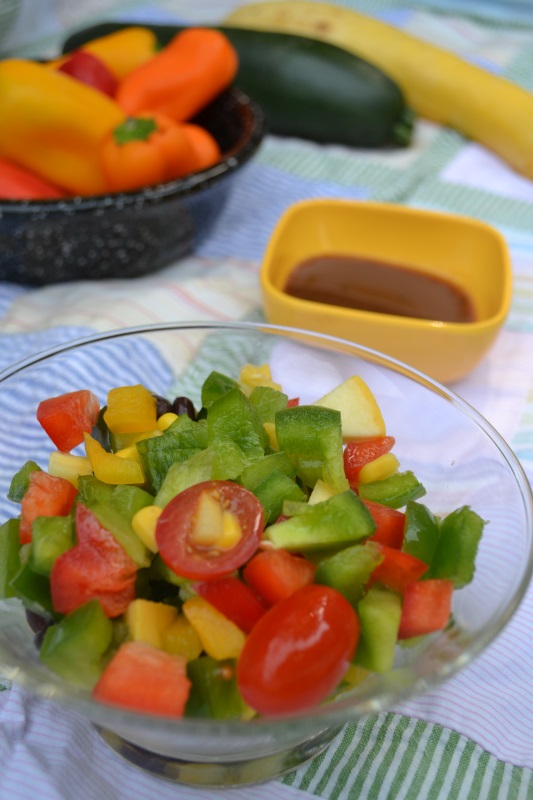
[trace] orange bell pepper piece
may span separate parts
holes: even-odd
[[[0,156],[12,161],[73,194],[87,195],[105,193],[108,189],[99,158],[100,144],[105,135],[122,121],[125,115],[113,99],[65,74],[50,70],[42,64],[18,59],[7,59],[0,62],[0,113],[3,123],[0,127]]]
[[[207,28],[190,28],[179,33],[153,58],[126,76],[119,84],[116,95],[117,101],[127,114],[134,115],[148,110],[161,112],[179,122],[187,121],[210,102],[234,80],[238,66],[238,55],[230,41],[222,32]]]
[[[114,191],[126,191],[136,189],[143,186],[165,182],[194,171],[199,168],[200,160],[188,136],[180,125],[162,114],[156,113],[130,117],[106,136],[101,145],[101,164],[110,188]]]

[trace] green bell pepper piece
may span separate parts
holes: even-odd
[[[234,719],[242,717],[247,708],[238,690],[236,680],[236,662],[231,659],[218,661],[208,656],[202,656],[187,663],[187,675],[192,684],[186,708],[186,716],[205,717],[220,719]]]
[[[261,423],[268,422],[274,423],[276,412],[282,410],[287,407],[288,395],[269,386],[256,386],[251,392],[249,398],[257,413]]]
[[[475,570],[475,559],[485,523],[477,513],[466,505],[448,514],[440,523],[440,535],[430,569],[425,577],[431,578],[452,580],[456,588],[460,588],[470,583],[473,578]]]
[[[397,592],[376,585],[371,587],[357,605],[357,611],[360,623],[360,637],[354,660],[356,664],[376,673],[384,673],[389,671],[393,666],[401,615],[401,597]]]
[[[8,519],[0,528],[0,598],[7,598],[17,596],[11,584],[12,579],[19,572],[21,567],[20,552],[20,540],[19,533],[20,521],[17,519]]]
[[[299,501],[303,501],[307,498],[305,494],[295,481],[279,471],[275,470],[270,473],[259,485],[255,487],[254,493],[261,503],[265,512],[265,517],[267,524],[274,523],[282,512],[283,505],[286,500]]]
[[[349,490],[335,495],[325,501],[311,505],[302,503],[304,512],[267,528],[264,535],[278,548],[283,548],[291,552],[303,552],[317,550],[344,544],[352,544],[365,538],[375,531],[375,523],[369,511],[354,491]]]
[[[210,446],[223,441],[231,441],[239,446],[250,463],[262,459],[268,444],[268,437],[254,407],[244,393],[240,389],[236,388],[228,391],[213,402],[209,407],[207,414],[208,441]]]
[[[32,568],[38,573],[45,576],[49,576],[56,558],[75,545],[74,520],[72,514],[64,516],[39,517],[33,522],[30,561]]]
[[[406,508],[406,519],[403,550],[427,564],[431,565],[439,539],[440,533],[439,521],[425,505],[414,501],[408,501]]]
[[[35,471],[42,471],[40,466],[35,462],[29,459],[15,474],[12,478],[7,495],[8,499],[14,502],[21,502],[21,501],[29,486],[29,478],[31,473]]]
[[[169,468],[172,464],[184,461],[207,446],[207,428],[205,423],[197,423],[184,414],[179,417],[161,436],[146,438],[136,443],[150,490],[155,494],[159,491]]]
[[[409,501],[418,499],[423,496],[426,492],[425,488],[412,471],[408,471],[401,473],[396,473],[385,479],[366,484],[362,484],[358,487],[359,495],[365,499],[380,503],[394,509],[399,509],[406,505]]]
[[[243,486],[252,492],[274,471],[281,472],[289,478],[294,478],[296,475],[296,469],[292,461],[284,451],[280,451],[268,455],[259,461],[252,464],[246,467],[238,479]]]
[[[238,382],[228,376],[216,371],[212,371],[207,377],[204,382],[201,389],[201,400],[203,408],[207,409],[219,398],[227,392],[233,389],[240,389]]]
[[[296,466],[298,476],[304,484],[312,488],[320,477],[335,492],[342,492],[348,489],[349,485],[344,472],[341,416],[339,411],[318,406],[297,406],[278,411],[275,416],[275,427],[279,449],[285,451]]]
[[[95,503],[103,499],[111,500],[115,486],[111,484],[104,483],[98,479],[94,475],[78,476],[78,490],[77,501],[89,508]]]
[[[216,454],[214,448],[208,448],[193,455],[184,462],[173,464],[168,471],[162,486],[156,496],[154,504],[163,508],[178,494],[194,484],[212,479],[214,458]]]
[[[383,560],[383,556],[378,546],[372,541],[365,544],[354,545],[343,549],[318,561],[314,579],[316,583],[332,587],[339,591],[354,607],[361,598],[366,585],[374,569]]]
[[[92,689],[103,671],[103,657],[112,642],[113,628],[111,621],[107,618],[98,600],[94,599],[89,601],[66,616],[57,624],[49,627],[45,634],[40,652],[40,658],[45,665],[68,681],[78,686]]]
[[[21,599],[26,608],[40,614],[46,613],[50,614],[54,614],[50,591],[50,583],[48,577],[36,572],[29,559],[21,565],[19,570],[13,577],[10,584],[15,596]]]

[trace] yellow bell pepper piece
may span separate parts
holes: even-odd
[[[232,622],[201,596],[197,596],[186,601],[183,606],[183,612],[197,633],[207,654],[218,660],[233,658],[238,658],[246,640],[245,634]]]
[[[65,74],[47,69],[43,64],[17,59],[0,60],[0,113],[3,123],[0,127],[0,155],[32,171],[73,194],[87,195],[105,193],[107,189],[107,182],[101,169],[99,152],[102,139],[124,120],[124,113],[113,99]]]
[[[171,624],[163,631],[162,640],[162,649],[174,655],[182,655],[189,661],[199,657],[203,649],[202,643],[197,633],[184,614],[178,614]]]
[[[370,483],[384,479],[395,473],[399,467],[399,462],[396,456],[392,453],[387,453],[378,457],[372,461],[364,465],[359,472],[358,481],[361,484]]]
[[[104,419],[110,431],[115,434],[145,432],[154,430],[156,426],[156,399],[148,389],[142,385],[118,387],[110,390],[107,399],[107,407],[104,413]]]
[[[275,389],[281,391],[281,385],[272,380],[270,368],[268,364],[259,365],[245,364],[240,371],[239,382],[246,394],[250,394],[251,390],[258,386],[267,386]]]
[[[143,484],[145,480],[141,465],[136,460],[129,458],[123,458],[115,454],[109,453],[89,434],[85,433],[84,436],[86,453],[91,465],[95,476],[103,482],[111,484]]]
[[[53,451],[50,455],[48,465],[48,471],[51,475],[64,478],[78,488],[78,479],[80,475],[88,475],[92,474],[92,467],[88,458],[83,456],[77,456],[72,454],[59,451]]]
[[[178,613],[176,607],[164,603],[151,601],[141,598],[137,598],[130,603],[126,611],[125,618],[129,636],[134,641],[141,641],[163,650],[163,640],[164,632],[175,619]]]

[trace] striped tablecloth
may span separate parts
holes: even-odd
[[[261,317],[258,268],[269,235],[282,210],[297,200],[316,196],[379,200],[461,213],[490,222],[506,236],[514,268],[514,293],[511,311],[504,329],[481,366],[452,388],[480,411],[506,438],[533,481],[533,183],[515,174],[500,160],[455,132],[419,120],[414,145],[406,151],[385,153],[367,152],[270,136],[238,182],[211,236],[195,254],[149,277],[100,283],[80,282],[36,289],[0,283],[0,368],[45,347],[94,331],[163,320],[228,320]],[[127,765],[103,744],[89,723],[11,686],[0,693],[0,800],[125,800],[130,798],[256,800],[351,799],[466,800],[528,800],[533,798],[533,600],[531,590],[506,630],[474,664],[437,690],[385,713],[348,724],[321,758],[282,779],[240,790],[213,791],[180,787],[146,775]],[[533,90],[533,11],[525,0],[453,0],[351,0],[348,4],[452,50]],[[55,17],[41,37],[38,30],[17,41],[12,2],[9,6],[9,25],[0,29],[0,49],[35,56],[52,54],[65,31],[106,18],[161,21],[216,22],[238,4],[229,0],[86,1],[78,4],[54,0]]]

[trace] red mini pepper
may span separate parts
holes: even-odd
[[[66,61],[62,62],[58,68],[58,71],[62,72],[81,82],[98,90],[111,97],[114,97],[117,85],[117,80],[108,68],[98,57],[87,51],[79,50],[73,53]]]
[[[66,196],[66,192],[45,179],[5,158],[0,158],[0,199],[17,200],[58,199]]]

